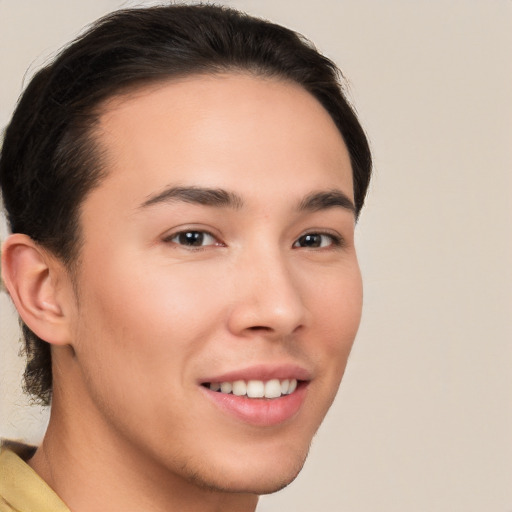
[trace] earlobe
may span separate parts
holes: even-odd
[[[22,234],[13,234],[6,239],[2,248],[2,278],[20,316],[27,326],[40,338],[52,344],[61,345],[70,343],[70,333],[68,313],[69,307],[65,288],[69,279],[63,265],[53,256],[26,235]]]

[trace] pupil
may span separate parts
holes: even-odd
[[[301,241],[303,246],[310,247],[319,247],[321,243],[321,236],[317,234],[309,234],[303,236]]]
[[[184,245],[193,246],[202,246],[204,236],[203,233],[194,231],[192,232],[187,232],[179,234],[179,242]]]

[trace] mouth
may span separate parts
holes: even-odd
[[[208,376],[198,381],[199,387],[207,401],[211,403],[215,410],[219,411],[227,418],[231,418],[249,425],[260,427],[268,427],[286,424],[298,415],[304,404],[308,395],[313,376],[310,370],[300,365],[283,363],[285,364],[258,364]]]
[[[287,379],[276,379],[265,380],[240,380],[217,382],[208,382],[201,384],[211,391],[223,394],[256,399],[266,399],[271,400],[280,398],[284,396],[290,395],[295,392],[297,388],[303,381],[299,381],[295,378]]]
[[[232,418],[239,422],[256,427],[276,427],[281,424],[285,425],[298,415],[303,406],[306,399],[312,378],[310,372],[297,366],[287,365],[273,367],[262,365],[226,373],[206,379],[199,383],[204,396],[211,404],[227,418]]]

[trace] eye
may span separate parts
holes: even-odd
[[[341,237],[330,234],[322,233],[308,233],[298,238],[296,242],[294,242],[293,247],[296,248],[323,248],[327,247],[334,246],[338,247],[342,245]]]
[[[169,237],[168,237],[163,241],[167,242],[171,242],[181,246],[190,247],[202,247],[214,245],[221,245],[218,241],[214,236],[209,233],[205,231],[191,230],[187,231],[183,231],[176,233]]]

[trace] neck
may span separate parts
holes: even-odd
[[[217,489],[211,489],[195,481],[193,477],[185,478],[174,471],[171,464],[167,465],[138,446],[134,446],[119,432],[113,432],[103,426],[86,406],[76,410],[70,409],[69,403],[63,406],[58,395],[54,396],[50,423],[44,440],[28,464],[45,480],[73,512],[82,512],[105,510],[107,504],[109,510],[150,510],[154,512],[197,512],[254,512],[258,499],[255,494],[229,492]]]

